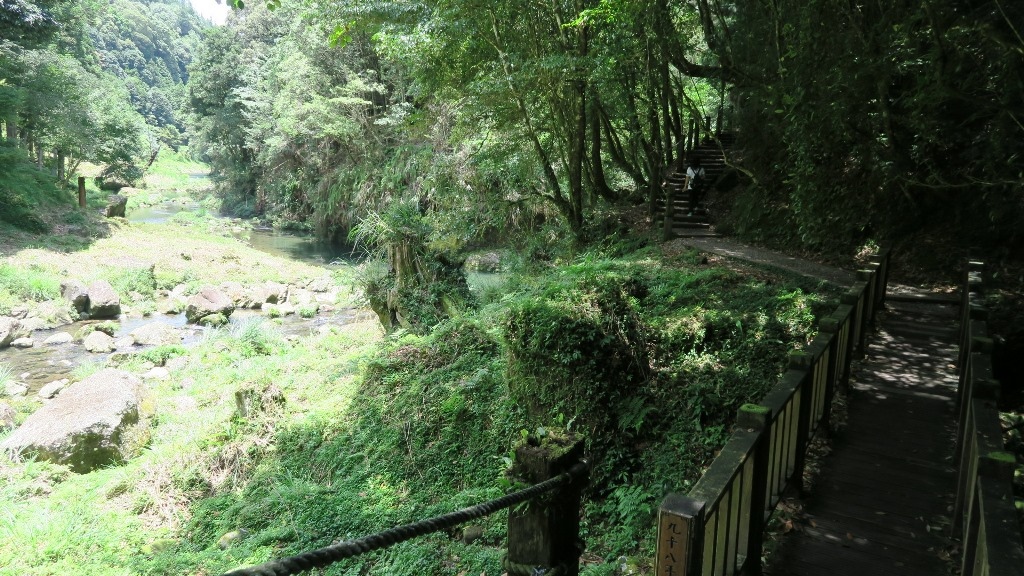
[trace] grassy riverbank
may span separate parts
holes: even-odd
[[[665,492],[688,488],[725,439],[737,405],[760,396],[784,370],[786,354],[813,336],[815,313],[829,309],[828,297],[770,272],[733,268],[693,253],[667,253],[653,246],[619,257],[594,252],[529,275],[509,269],[502,282],[477,291],[477,307],[421,336],[401,333],[384,337],[371,314],[356,314],[349,323],[286,339],[270,319],[211,331],[195,346],[152,349],[122,367],[141,372],[154,360],[165,361],[171,377],[150,383],[156,410],[145,446],[126,465],[79,475],[53,464],[0,462],[0,566],[14,574],[209,574],[325,545],[475,503],[504,493],[501,477],[510,448],[522,431],[557,425],[586,434],[596,466],[583,517],[587,574],[612,574],[614,557],[630,555],[643,567],[652,554],[653,514]],[[325,277],[322,269],[268,256],[197,226],[106,223],[103,232],[70,249],[54,250],[50,243],[24,243],[6,254],[0,282],[34,279],[14,291],[8,309],[25,298],[48,299],[60,277],[106,278],[125,287],[125,262],[136,259],[155,265],[152,281],[128,306],[143,312],[160,289],[224,281],[301,283]],[[467,542],[460,533],[435,535],[332,567],[325,574],[500,574],[505,518],[500,514],[479,523],[480,537]],[[328,272],[342,307],[358,302],[351,268]],[[235,407],[238,390],[260,399],[244,418]],[[22,420],[39,404],[32,399],[13,402]]]

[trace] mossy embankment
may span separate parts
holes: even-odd
[[[507,488],[501,477],[511,448],[524,430],[557,425],[585,434],[596,465],[582,518],[588,574],[611,574],[609,559],[624,554],[644,558],[652,554],[654,509],[667,491],[687,489],[725,440],[737,406],[760,397],[784,370],[787,354],[813,337],[815,314],[829,310],[828,296],[769,272],[732,269],[693,253],[671,254],[653,246],[618,258],[594,253],[530,274],[510,269],[503,282],[476,291],[477,307],[420,335],[401,332],[386,337],[368,313],[345,325],[285,340],[271,320],[212,331],[194,347],[168,351],[176,367],[168,379],[151,384],[157,408],[145,449],[125,465],[78,476],[46,462],[0,463],[0,499],[6,503],[0,519],[0,564],[24,574],[211,574],[355,537],[499,496]],[[241,281],[284,280],[322,274],[322,270],[257,254],[236,241],[186,227],[118,225],[84,249],[62,253],[36,248],[18,250],[9,264],[48,278],[72,271],[87,278],[117,273],[110,260],[143,253],[156,263],[154,276],[160,285],[229,279]],[[500,573],[505,516],[480,521],[481,535],[469,544],[458,533],[433,535],[332,567],[326,574],[425,574]],[[351,285],[348,271],[334,271],[331,279],[340,286]],[[246,416],[237,411],[236,391],[249,399]]]

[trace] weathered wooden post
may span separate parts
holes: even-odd
[[[851,317],[851,351],[854,358],[863,358],[865,354],[866,335],[864,328],[865,308],[864,298],[867,287],[861,287],[860,283],[857,283],[841,296],[841,303],[845,305],[849,305],[853,307],[853,311]]]
[[[508,522],[508,553],[503,566],[510,576],[533,576],[557,569],[560,576],[577,576],[579,572],[579,559],[583,546],[579,536],[579,524],[582,490],[587,482],[584,478],[576,482],[510,511]],[[548,429],[545,436],[529,435],[527,440],[516,448],[516,459],[508,473],[509,478],[532,485],[547,480],[567,471],[583,459],[584,442],[574,434],[555,429]]]
[[[700,574],[702,561],[704,529],[703,520],[706,503],[689,497],[680,493],[671,493],[665,497],[659,509],[658,522],[656,573],[661,576],[683,576]]]
[[[830,356],[830,362],[835,370],[836,386],[842,386],[844,392],[849,392],[850,376],[850,367],[852,359],[852,331],[849,319],[853,312],[852,306],[842,303],[832,315],[823,319],[818,326],[820,331],[834,334],[835,340],[834,348],[835,356]]]
[[[1019,573],[1024,563],[1024,548],[1021,544],[1019,525],[1013,504],[1013,475],[1016,468],[1016,458],[1012,452],[996,450],[979,456],[977,468],[979,477],[976,498],[977,504],[971,512],[970,524],[963,540],[964,546],[961,569],[961,574],[967,575],[982,574],[1002,575]]]
[[[86,206],[85,177],[79,175],[78,180],[78,203],[80,208],[85,208]]]
[[[759,576],[761,572],[761,560],[764,537],[764,518],[767,507],[767,492],[769,484],[769,466],[771,443],[770,427],[772,418],[771,408],[753,404],[745,404],[738,410],[737,427],[761,433],[754,451],[754,460],[752,473],[749,512],[748,532],[746,540],[745,560],[740,572],[749,576]]]
[[[867,284],[866,301],[866,311],[865,326],[869,325],[874,326],[875,322],[877,295],[880,288],[879,283],[879,274],[880,264],[876,263],[871,263],[857,272],[857,278]]]
[[[884,309],[885,300],[886,300],[889,271],[889,266],[891,258],[891,248],[884,248],[876,255],[869,260],[878,266],[878,285],[880,289],[876,296],[875,305],[876,309]]]
[[[792,484],[802,496],[804,493],[804,486],[803,475],[805,467],[807,446],[810,437],[813,389],[814,380],[812,371],[814,356],[803,351],[795,351],[790,354],[789,361],[790,370],[795,370],[802,373],[799,386],[799,410],[797,416],[797,432]]]

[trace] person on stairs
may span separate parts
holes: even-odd
[[[701,157],[694,155],[690,161],[686,171],[686,185],[685,187],[689,194],[689,211],[688,216],[693,216],[696,209],[703,196],[706,189],[706,173],[704,169],[701,165]]]

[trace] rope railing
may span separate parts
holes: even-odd
[[[591,464],[582,458],[565,472],[517,492],[486,502],[443,515],[396,527],[374,534],[248,568],[243,568],[227,572],[222,576],[289,576],[317,568],[321,568],[342,560],[387,547],[432,533],[449,529],[464,523],[531,500],[560,488],[582,481],[587,477]]]

